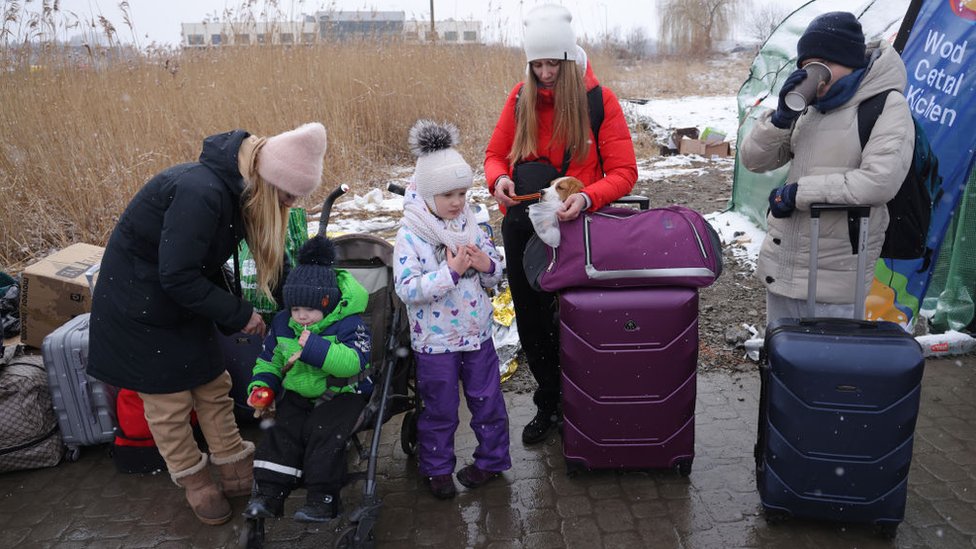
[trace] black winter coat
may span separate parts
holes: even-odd
[[[238,151],[248,132],[237,130],[205,138],[199,162],[176,165],[154,176],[131,200],[110,237],[101,264],[92,305],[88,374],[112,385],[152,394],[181,392],[211,381],[224,371],[215,326],[228,333],[241,330],[249,320],[254,307],[227,291],[221,281],[221,268],[245,235],[240,200],[245,184],[238,167]]]

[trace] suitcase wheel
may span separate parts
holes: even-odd
[[[877,534],[883,538],[889,540],[893,540],[896,536],[899,523],[886,522],[875,524],[874,529]]]
[[[692,461],[688,460],[680,461],[676,464],[676,469],[681,476],[686,477],[690,475],[692,468]]]
[[[789,513],[778,509],[764,509],[764,517],[767,525],[774,526],[782,523],[788,520],[790,517]]]
[[[565,464],[566,466],[566,473],[569,478],[574,478],[586,470],[585,465],[575,460],[566,460]]]
[[[71,446],[67,448],[65,456],[66,461],[71,462],[76,462],[80,457],[81,452],[80,447],[76,446]]]

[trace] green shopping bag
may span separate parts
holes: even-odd
[[[258,289],[255,263],[246,242],[242,239],[238,252],[238,262],[237,266],[241,281],[242,297],[254,306],[255,310],[263,317],[266,323],[270,323],[273,317],[280,309],[281,305],[275,303]],[[297,252],[308,239],[308,228],[306,212],[303,208],[290,208],[285,249],[287,258],[291,266],[297,265]]]

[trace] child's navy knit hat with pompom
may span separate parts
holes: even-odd
[[[335,309],[341,297],[334,268],[335,252],[331,240],[324,236],[319,235],[312,238],[301,247],[298,253],[298,265],[290,271],[283,289],[284,304],[287,309],[298,306],[321,310],[326,316]]]

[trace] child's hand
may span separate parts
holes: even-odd
[[[447,263],[450,269],[459,275],[463,275],[472,265],[472,260],[470,256],[470,252],[467,247],[462,246],[458,250],[457,254],[453,254],[449,248],[446,248]]]
[[[307,342],[310,335],[310,331],[307,328],[303,330],[303,331],[299,337],[298,342],[300,346],[304,348]]]
[[[486,273],[490,271],[492,265],[492,261],[488,254],[474,244],[469,244],[465,246],[468,250],[471,261],[471,266],[479,272]]]
[[[273,416],[275,408],[274,392],[270,388],[264,387],[255,387],[251,392],[247,400],[247,404],[255,409],[254,417],[259,418]]]

